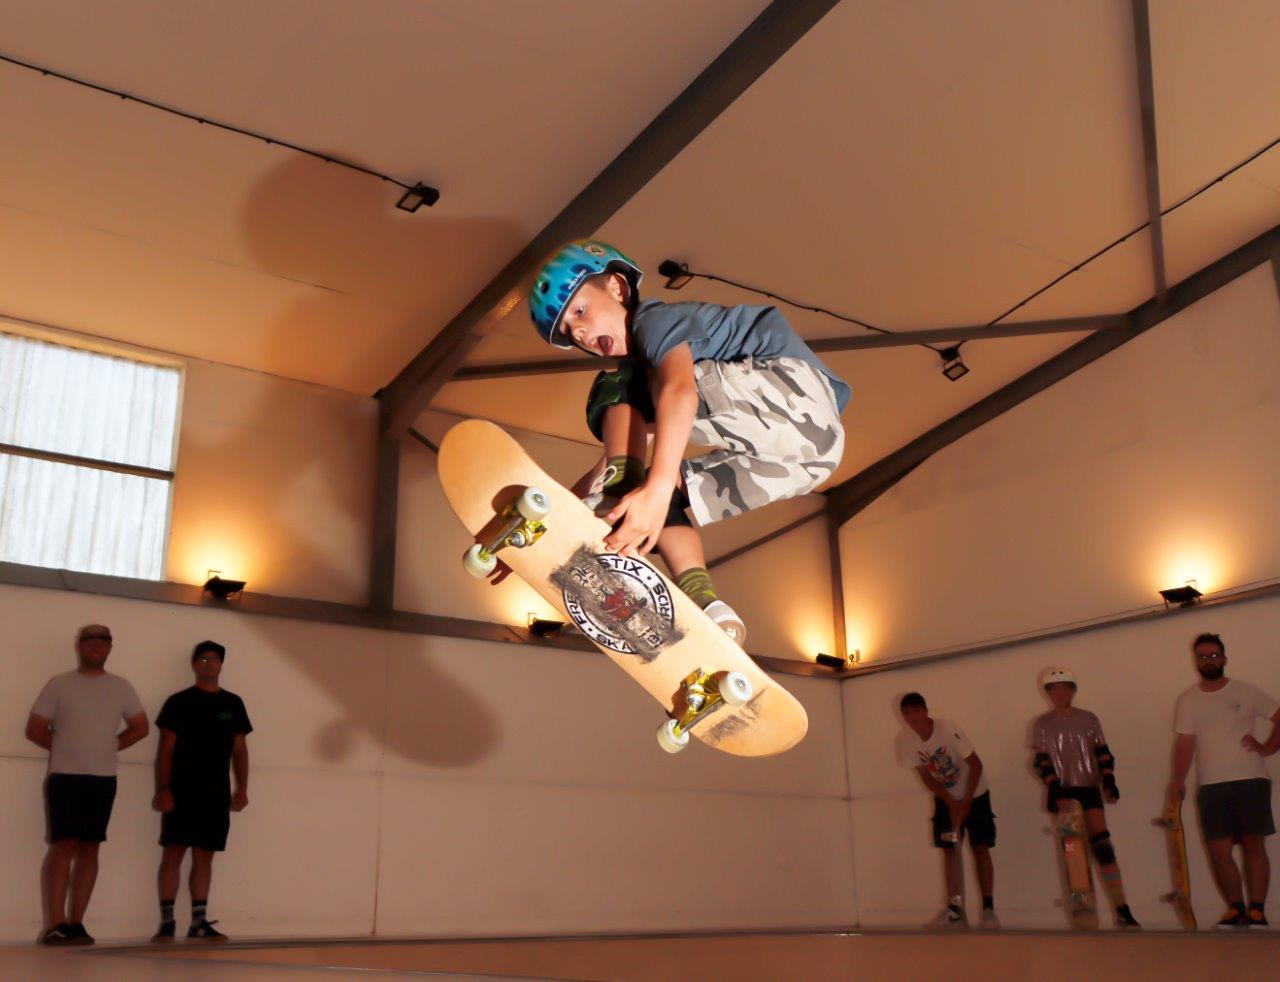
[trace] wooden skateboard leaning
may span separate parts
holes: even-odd
[[[1182,821],[1182,802],[1180,796],[1171,793],[1166,799],[1164,810],[1161,816],[1151,821],[1165,832],[1173,888],[1170,893],[1163,895],[1161,899],[1172,904],[1178,919],[1184,929],[1193,931],[1198,928],[1190,897],[1190,887],[1184,829]]]
[[[462,558],[469,573],[483,577],[494,569],[498,558],[578,627],[600,649],[662,705],[668,717],[656,734],[661,747],[672,754],[686,747],[692,734],[716,750],[743,756],[768,756],[794,747],[807,732],[807,714],[799,702],[769,676],[695,604],[643,557],[620,557],[605,548],[603,541],[611,529],[580,500],[543,471],[508,433],[488,421],[470,420],[455,424],[440,444],[439,473],[445,495],[463,525],[477,541]]]
[[[1062,905],[1066,910],[1073,927],[1080,930],[1092,930],[1098,927],[1099,921],[1093,884],[1082,804],[1077,800],[1060,799],[1054,826],[1054,837],[1061,860],[1064,880],[1064,894]]]

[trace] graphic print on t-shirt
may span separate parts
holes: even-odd
[[[935,748],[928,754],[923,751],[917,751],[920,765],[925,767],[930,776],[936,780],[949,791],[957,785],[961,773],[959,764],[955,761],[950,752],[950,748],[944,744]]]

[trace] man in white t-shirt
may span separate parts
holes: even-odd
[[[92,624],[79,629],[75,646],[79,661],[79,669],[53,677],[42,690],[31,711],[26,728],[27,738],[49,752],[49,771],[44,785],[49,827],[49,847],[42,871],[45,911],[41,942],[50,945],[84,945],[94,942],[82,924],[97,875],[99,846],[104,840],[116,792],[117,753],[144,738],[149,730],[145,713],[134,689],[125,679],[106,672],[103,667],[112,648],[112,636],[107,626]]]
[[[1267,928],[1264,910],[1270,872],[1264,839],[1275,832],[1271,803],[1271,782],[1262,758],[1274,754],[1280,746],[1280,703],[1255,687],[1225,677],[1225,646],[1218,634],[1199,634],[1192,647],[1200,682],[1182,694],[1176,703],[1174,759],[1170,793],[1185,796],[1185,781],[1194,756],[1199,783],[1197,806],[1215,880],[1229,907],[1218,928]],[[1240,872],[1231,854],[1235,841],[1241,844],[1250,905],[1246,912]],[[1258,718],[1270,720],[1273,725],[1265,743],[1260,743],[1253,732]]]
[[[994,873],[990,850],[995,845],[996,829],[982,762],[962,730],[947,720],[930,718],[924,697],[913,691],[900,700],[900,712],[909,729],[897,735],[896,754],[899,764],[917,771],[927,789],[934,794],[932,829],[934,845],[943,850],[947,906],[927,927],[964,928],[968,925],[961,888],[961,857],[958,845],[966,833],[974,856],[983,899],[981,927],[992,929],[1000,927],[994,911],[993,890]]]

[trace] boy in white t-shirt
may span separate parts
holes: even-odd
[[[1280,703],[1251,685],[1225,678],[1225,646],[1218,634],[1199,634],[1192,647],[1200,682],[1183,693],[1176,702],[1174,759],[1170,793],[1185,796],[1185,781],[1194,755],[1199,782],[1197,806],[1215,880],[1229,907],[1217,926],[1223,929],[1268,927],[1264,910],[1270,870],[1264,839],[1275,832],[1271,803],[1271,783],[1263,759],[1280,749]],[[1236,841],[1241,844],[1250,904],[1246,912],[1240,872],[1231,853]],[[1253,732],[1258,718],[1268,719],[1273,725],[1265,743],[1260,743]]]
[[[913,691],[900,700],[900,712],[909,729],[900,733],[896,741],[896,757],[902,766],[915,769],[934,798],[932,825],[934,846],[944,850],[944,876],[948,897],[947,906],[927,927],[963,928],[968,926],[960,887],[962,858],[957,847],[966,832],[974,857],[983,898],[981,927],[992,929],[1000,927],[993,906],[993,866],[989,850],[995,845],[996,829],[982,762],[962,730],[947,720],[930,718],[924,697]]]

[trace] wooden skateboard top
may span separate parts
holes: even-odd
[[[736,708],[721,704],[689,732],[717,750],[744,756],[765,756],[783,752],[798,743],[807,732],[807,714],[799,702],[768,675],[699,608],[643,557],[620,558],[604,548],[603,539],[611,529],[574,495],[544,472],[514,439],[496,425],[479,419],[456,424],[441,441],[438,470],[446,498],[468,532],[482,539],[501,526],[496,517],[528,487],[540,488],[552,502],[544,533],[531,547],[503,549],[498,555],[513,571],[574,623],[605,653],[670,712],[682,681],[697,668],[705,672],[739,671],[749,679],[754,693],[746,705]]]

